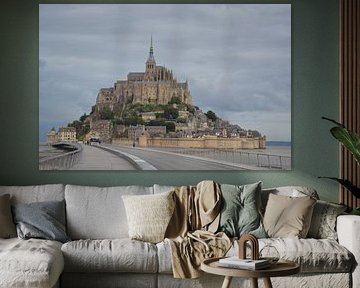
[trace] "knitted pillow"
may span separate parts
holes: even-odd
[[[173,196],[174,191],[152,195],[126,195],[122,196],[125,208],[129,229],[129,238],[154,243],[161,242],[164,238],[165,232],[174,211],[175,203]]]
[[[312,217],[310,228],[308,233],[308,237],[318,239],[328,239],[337,240],[336,224],[336,220],[339,215],[344,213],[347,208],[343,205],[340,205],[319,200],[318,200],[315,205]]]

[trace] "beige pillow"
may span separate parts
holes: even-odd
[[[161,242],[164,238],[167,227],[174,211],[175,203],[173,196],[174,191],[152,195],[126,195],[122,196],[126,212],[129,229],[129,237],[132,239],[155,243]]]
[[[9,193],[4,195],[0,196],[0,238],[12,238],[17,236],[16,231],[15,225],[13,221],[12,213],[11,212],[10,197]]]
[[[269,197],[265,212],[263,223],[266,231],[269,237],[278,238],[294,238],[292,237],[306,238],[311,222],[312,214],[316,200],[308,196],[300,197],[278,196],[280,195],[269,194]]]

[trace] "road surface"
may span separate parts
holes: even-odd
[[[133,147],[121,146],[109,145],[105,145],[108,147],[129,155],[129,154],[143,160],[157,170],[224,170],[243,170],[244,168],[239,167],[217,161],[208,160],[193,156],[176,154],[176,153],[155,150],[150,148]],[[143,170],[147,170],[146,168]]]
[[[196,156],[178,154],[171,152],[139,147],[118,146],[105,144],[91,146],[87,145],[83,145],[83,150],[81,154],[79,162],[72,167],[71,170],[166,170],[168,171],[177,170],[253,170],[257,167],[253,167],[241,165],[234,165],[230,163],[208,159],[201,158]]]

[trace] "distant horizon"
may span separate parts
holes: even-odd
[[[292,144],[292,141],[277,141],[279,140],[274,141],[270,140],[266,140],[266,144],[270,144],[276,146],[276,144],[280,144],[280,146],[288,146]],[[281,145],[281,144],[285,144],[286,145]]]

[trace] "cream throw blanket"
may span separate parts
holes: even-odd
[[[231,242],[225,233],[221,232],[214,234],[218,228],[221,205],[221,191],[219,185],[212,181],[202,181],[196,186],[183,186],[175,189],[175,211],[165,234],[166,239],[170,244],[172,252],[172,262],[173,274],[175,278],[196,278],[201,276],[202,272],[200,269],[201,262],[206,259],[214,257],[220,257],[224,256],[231,246]]]

